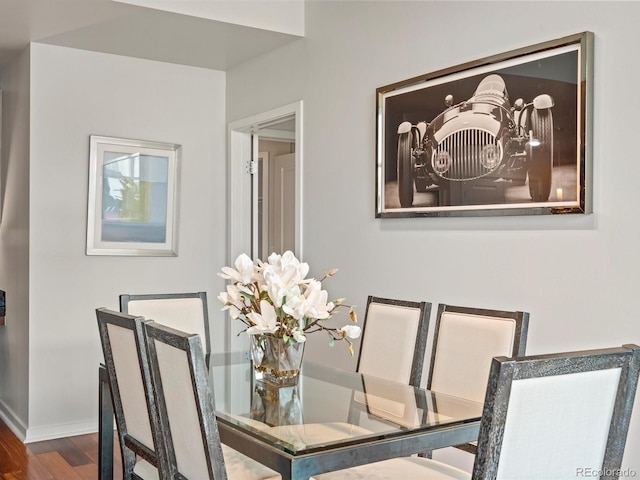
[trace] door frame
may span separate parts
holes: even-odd
[[[242,253],[247,253],[251,251],[251,188],[251,179],[247,172],[248,167],[247,162],[252,156],[251,136],[260,130],[288,117],[295,116],[295,196],[296,200],[295,213],[295,252],[298,258],[303,259],[303,221],[302,217],[303,205],[302,185],[303,171],[303,143],[302,126],[303,102],[299,101],[240,120],[229,123],[228,128],[227,201],[227,264],[232,265],[236,257]]]
[[[302,133],[303,117],[303,101],[298,101],[293,103],[246,118],[228,123],[227,191],[227,244],[226,248],[227,264],[231,266],[240,253],[251,253],[252,231],[251,217],[252,203],[252,188],[251,175],[247,175],[248,159],[253,158],[252,143],[252,135],[292,115],[295,120],[295,228],[295,253],[299,259],[303,259],[303,184],[303,137]],[[236,335],[230,332],[227,336],[227,351],[241,350],[241,342]]]

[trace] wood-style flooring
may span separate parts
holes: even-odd
[[[0,420],[0,480],[98,480],[98,433],[39,442],[24,445],[4,423]],[[121,480],[122,476],[119,447],[116,438],[114,448],[114,479]]]

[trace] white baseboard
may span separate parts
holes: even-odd
[[[52,425],[44,427],[28,428],[26,434],[24,441],[24,443],[29,443],[54,439],[94,433],[98,431],[96,421],[90,421],[86,422],[77,422],[65,424]]]
[[[25,441],[27,429],[26,425],[8,405],[4,401],[0,400],[0,417],[2,420],[15,435],[23,442]]]
[[[0,418],[17,437],[24,443],[29,443],[73,436],[94,433],[98,431],[97,424],[97,420],[54,425],[44,427],[28,428],[12,409],[6,405],[7,404],[0,399]]]

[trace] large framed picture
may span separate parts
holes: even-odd
[[[591,213],[591,126],[593,62],[593,33],[585,32],[467,63],[389,85],[377,89],[376,174],[376,217],[468,216]]]
[[[177,212],[180,146],[175,144],[143,141],[90,135],[90,175],[88,204],[87,255],[177,256]]]

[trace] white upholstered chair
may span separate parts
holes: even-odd
[[[205,363],[200,335],[185,333],[157,323],[144,323],[144,333],[146,338],[154,393],[157,401],[160,425],[166,449],[166,456],[161,464],[163,478],[189,480],[221,479],[256,480],[282,478],[278,473],[221,443],[215,414],[213,393]]]
[[[152,319],[156,322],[189,333],[196,333],[201,336],[206,356],[210,353],[210,341],[208,311],[206,292],[189,293],[141,294],[126,294],[120,295],[120,308],[121,312]]]
[[[521,356],[525,354],[529,314],[525,312],[472,308],[440,304],[437,313],[429,372],[427,383],[427,389],[483,403],[492,358],[496,356]],[[475,442],[456,447],[475,454]]]
[[[393,479],[452,480],[516,480],[571,479],[594,472],[611,472],[599,478],[616,478],[621,465],[640,371],[640,348],[636,344],[623,347],[515,358],[497,357],[491,363],[477,450],[472,475],[436,461],[420,457],[398,458],[315,476],[313,480],[389,480]]]
[[[159,454],[157,448],[161,440],[157,412],[150,382],[148,359],[142,336],[142,328],[143,318],[138,318],[99,308],[96,313],[107,373],[112,396],[119,441],[122,455],[123,476],[124,480],[135,479],[158,479]]]
[[[360,349],[356,370],[361,373],[415,386],[420,386],[425,353],[429,318],[432,304],[425,302],[414,302],[369,296],[366,310]]]
[[[430,390],[476,401],[483,402],[492,358],[496,356],[521,356],[525,353],[529,313],[463,307],[442,304],[438,307],[427,387]]]

